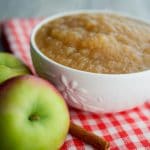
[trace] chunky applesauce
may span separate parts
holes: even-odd
[[[46,56],[55,61],[59,63],[76,69],[90,72],[115,74],[116,73],[128,73],[141,71],[150,69],[150,25],[140,21],[135,20],[125,17],[106,13],[98,14],[79,14],[62,17],[49,22],[40,28],[36,35],[36,43],[39,48]]]

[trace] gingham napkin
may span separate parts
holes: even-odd
[[[77,124],[94,133],[98,135],[103,137],[110,142],[110,149],[113,150],[150,150],[150,101],[142,105],[131,110],[119,113],[111,114],[106,114],[102,115],[85,112],[70,108],[71,120]],[[41,19],[13,19],[3,23],[3,32],[7,41],[11,51],[23,61],[32,69],[31,57],[30,59],[29,37],[32,29]],[[63,146],[62,146],[61,150],[93,150],[93,148],[87,145],[81,141],[75,138],[70,135],[68,135]]]

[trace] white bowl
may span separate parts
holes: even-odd
[[[45,78],[54,83],[62,94],[69,105],[73,107],[92,112],[101,113],[113,112],[117,112],[132,108],[143,103],[150,98],[150,70],[140,72],[136,73],[122,74],[100,74],[87,72],[74,69],[60,64],[52,60],[47,57],[40,51],[35,42],[35,36],[39,28],[43,25],[50,21],[63,16],[74,14],[90,12],[91,13],[95,12],[100,13],[104,13],[100,11],[90,11],[84,10],[86,11],[79,11],[63,13],[52,16],[44,20],[36,26],[33,30],[31,37],[31,53],[33,64],[37,73],[40,76]]]

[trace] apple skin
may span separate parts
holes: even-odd
[[[30,74],[30,70],[17,58],[13,55],[8,53],[2,52],[0,52],[0,84],[6,80],[13,77],[21,75]]]
[[[33,76],[29,75],[24,75],[26,76],[21,76],[10,79],[0,85],[0,149],[3,150],[57,150],[60,148],[64,141],[68,132],[70,123],[70,119],[68,109],[66,104],[63,98],[55,88],[47,81],[38,77]],[[36,117],[32,116],[36,115]]]

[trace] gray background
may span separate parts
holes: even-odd
[[[150,20],[150,0],[0,0],[0,21],[15,17],[23,17],[27,18],[31,17],[48,16],[58,12],[62,12],[67,11],[79,9],[105,9],[120,12],[141,18]],[[1,44],[0,45],[0,49],[2,49]]]
[[[7,19],[13,17],[30,17],[43,16],[47,16],[53,14],[57,12],[60,12],[68,10],[83,9],[107,9],[111,10],[124,12],[135,16],[135,15],[139,17],[150,19],[150,0],[0,0],[0,20],[5,19]]]

